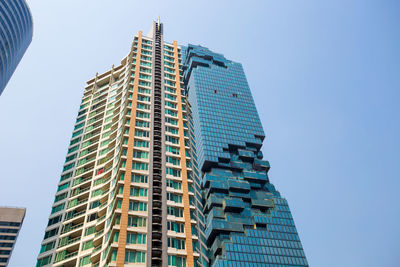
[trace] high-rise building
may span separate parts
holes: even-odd
[[[200,46],[189,45],[183,49],[184,72],[184,80],[191,109],[198,161],[198,166],[202,174],[201,182],[204,200],[204,215],[206,219],[206,243],[209,249],[209,257],[212,266],[308,266],[304,252],[287,202],[269,181],[268,172],[270,166],[268,161],[263,160],[261,148],[265,135],[241,64],[228,60],[222,55]]]
[[[257,266],[308,266],[287,202],[268,180],[269,163],[263,159],[261,148],[265,135],[241,65],[203,47],[197,46],[179,47],[176,41],[169,43],[163,41],[163,25],[155,21],[147,37],[140,32],[134,39],[130,51],[120,65],[87,81],[63,169],[36,266]]]
[[[169,43],[163,41],[163,24],[154,21],[152,29],[146,37],[140,32],[134,39],[130,51],[119,65],[87,82],[63,169],[36,266],[179,266],[203,266],[207,260],[204,240],[202,211],[198,172],[191,147],[191,137],[188,124],[189,108],[183,87],[181,50],[176,41]]]
[[[0,96],[15,70],[25,52],[32,40],[33,28],[32,17],[28,6],[24,0],[5,0],[0,2]]]
[[[26,210],[25,208],[0,207],[0,267],[8,265],[12,252],[14,246],[18,236],[18,234],[22,226],[23,221],[25,216]]]

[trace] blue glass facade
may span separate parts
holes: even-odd
[[[24,0],[2,0],[0,3],[0,96],[3,91],[30,43],[31,43],[33,31],[32,17],[28,7]]]
[[[229,146],[245,147],[247,143],[256,147],[261,147],[265,135],[241,64],[226,60],[221,54],[214,53],[203,47],[199,47],[189,46],[185,53],[187,70],[186,71],[186,85],[189,92],[189,99],[195,113],[193,117],[194,120],[196,141],[198,150],[198,165],[208,168],[220,158],[228,161],[230,157],[229,151]]]
[[[222,55],[200,46],[189,45],[183,48],[184,78],[188,99],[191,105],[193,128],[199,168],[202,172],[201,184],[203,193],[205,224],[206,222],[205,235],[211,266],[308,266],[307,261],[286,200],[275,189],[268,179],[269,162],[264,160],[260,150],[265,135],[241,64],[228,60]]]

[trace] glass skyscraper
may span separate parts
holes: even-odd
[[[263,160],[261,148],[265,135],[241,64],[228,60],[222,55],[200,46],[189,45],[183,49],[184,71],[184,80],[191,109],[198,161],[198,166],[202,173],[201,183],[204,202],[204,215],[206,219],[205,233],[211,266],[308,266],[287,202],[269,181],[268,172],[270,166],[268,161]]]
[[[180,266],[308,266],[287,204],[269,181],[267,174],[270,164],[262,159],[261,147],[264,133],[241,65],[226,59],[221,55],[199,46],[180,47],[176,42],[163,42],[163,24],[154,21],[151,31],[145,36],[140,32],[134,39],[129,53],[122,59],[121,64],[89,80],[86,84],[49,219],[36,266]]]
[[[32,40],[33,29],[32,18],[30,11],[25,1],[26,0],[2,0],[0,3],[0,96],[15,70],[25,52]]]

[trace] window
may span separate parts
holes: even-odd
[[[55,241],[48,243],[41,246],[40,253],[41,253],[45,252],[54,248],[55,242]]]
[[[75,162],[72,163],[67,165],[66,164],[63,168],[63,172],[72,168],[75,166]]]
[[[8,228],[2,229],[0,227],[0,233],[18,233],[19,230],[17,229],[6,229]]]
[[[169,157],[171,156],[166,156],[166,162],[169,163],[174,164],[172,165],[180,166],[180,160],[179,158]]]
[[[106,141],[102,141],[100,145],[100,147],[102,147],[108,145],[110,142],[110,140],[104,140]]]
[[[85,250],[89,249],[94,247],[93,242],[91,239],[90,241],[88,241],[84,243],[83,242],[82,251]]]
[[[139,81],[139,85],[151,87],[151,83],[149,82],[144,81],[140,80]]]
[[[185,249],[185,241],[180,239],[172,238],[168,238],[167,241],[168,241],[167,244],[168,242],[168,247],[179,249]]]
[[[127,236],[127,240],[125,241],[129,244],[146,244],[146,236],[145,234],[133,233],[129,233],[128,231]]]
[[[71,161],[72,160],[76,158],[77,154],[78,153],[76,153],[72,155],[67,157],[66,158],[65,162]]]
[[[132,174],[131,177],[131,182],[140,183],[147,183],[148,181],[148,176],[146,175]]]
[[[100,188],[101,189],[98,189],[92,192],[91,197],[95,197],[102,194],[103,192],[104,191]]]
[[[135,125],[136,127],[140,127],[149,128],[150,127],[150,123],[146,121],[137,120],[135,121]]]
[[[133,189],[131,186],[130,191],[130,196],[143,197],[147,197],[147,189],[145,188],[138,188],[134,187]]]
[[[138,90],[139,93],[151,94],[151,90],[149,89],[147,89],[139,87]],[[151,71],[148,69],[141,68],[141,71],[147,70],[145,72]]]
[[[167,228],[168,230],[180,233],[184,233],[184,225],[183,223],[179,223],[170,221],[167,221]]]
[[[58,205],[52,208],[51,214],[58,212],[64,209],[65,203]]]
[[[178,256],[172,255],[168,255],[168,266],[181,267],[186,267],[186,259],[187,258]]]
[[[146,102],[150,102],[150,97],[146,96],[138,95],[137,100]],[[149,75],[148,77],[150,77]]]
[[[145,141],[142,141],[134,140],[134,146],[139,147],[147,147],[145,148],[149,147],[149,142]]]
[[[177,108],[177,104],[175,103],[173,103],[169,101],[165,101],[165,106],[166,106],[176,109]],[[166,88],[168,88],[167,86]],[[175,93],[174,91],[173,93]]]
[[[45,239],[46,239],[50,237],[55,236],[58,232],[59,228],[56,228],[45,232],[44,240]]]
[[[176,101],[176,96],[175,96],[165,93],[165,98],[173,101]],[[170,84],[171,82],[167,80],[164,80],[166,84],[169,84],[173,86],[175,85],[175,83],[171,84]]]
[[[170,146],[167,145],[166,148],[166,152],[169,152],[175,155],[179,155],[179,148],[174,147]]]
[[[145,263],[146,255],[144,252],[137,251],[133,251],[127,250],[125,254],[125,263]]]
[[[96,229],[95,231],[95,226],[94,226],[87,228],[85,231],[85,236],[90,235],[94,233],[95,233]]]
[[[171,133],[174,134],[178,135],[179,133],[178,129],[176,128],[166,126],[166,131]]]
[[[68,172],[70,173],[67,173],[61,176],[60,182],[65,180],[71,177],[72,177],[72,172]]]
[[[80,259],[79,264],[79,266],[84,266],[89,264],[93,264],[92,263],[90,259],[90,255],[89,255],[87,256],[86,256]]]
[[[175,195],[177,194],[167,192],[167,200],[168,200],[178,203],[182,203],[182,196],[180,195]]]
[[[54,203],[64,199],[67,197],[67,193],[63,193],[59,195],[54,196],[56,197],[55,198]]]
[[[84,126],[85,125],[84,121],[83,123],[81,123],[75,126],[74,129],[75,130],[76,130]],[[78,134],[77,133],[77,135],[78,135]]]
[[[113,242],[118,242],[119,236],[119,232],[118,231],[116,232],[115,233],[113,237]]]
[[[70,146],[77,143],[81,140],[81,137],[77,137],[79,138],[76,138],[72,140],[71,139]]]
[[[131,227],[146,227],[146,222],[147,222],[146,218],[130,216],[128,218],[128,226]]]
[[[148,163],[133,162],[132,165],[132,169],[135,170],[148,170]]]
[[[136,114],[137,117],[140,118],[150,118],[150,113],[143,112],[137,111]]]
[[[169,109],[165,109],[165,114],[175,117],[179,116],[176,114],[178,113]]]
[[[170,142],[174,144],[179,144],[179,139],[175,137],[169,136],[167,134],[166,139],[167,140],[165,141]]]
[[[57,223],[61,221],[62,215],[58,215],[60,216],[57,216],[53,218],[49,219],[47,227],[48,226],[49,226]]]
[[[101,201],[97,200],[92,202],[91,201],[89,209],[93,209],[99,206],[100,206],[100,202]],[[101,189],[98,189],[100,190],[100,194],[102,193]],[[93,198],[93,194],[94,194],[93,192],[92,196]],[[94,191],[97,192],[98,190]]]
[[[50,263],[52,255],[39,259],[38,260],[36,266],[37,267],[41,267],[46,265]]]
[[[181,182],[174,181],[169,179],[167,179],[166,182],[167,187],[169,187],[173,188],[177,190],[181,190],[181,186],[182,186]]]
[[[166,124],[167,123],[169,123],[173,125],[178,125],[178,121],[174,119],[167,117],[165,119]]]
[[[129,204],[129,210],[136,211],[147,211],[147,203],[132,201],[130,201]]]
[[[181,171],[179,170],[177,170],[170,168],[167,167],[166,170],[166,174],[172,175],[172,176],[176,177],[180,177],[181,175]]]
[[[68,188],[69,186],[69,182],[58,186],[57,192],[61,192],[60,191]]]
[[[133,158],[144,159],[148,159],[149,157],[149,152],[140,151],[134,150],[133,153]]]
[[[135,131],[135,136],[140,137],[149,137],[149,133],[148,131],[136,130]]]
[[[169,207],[168,205],[167,210],[168,215],[171,215],[177,217],[183,217],[183,209],[174,207]]]

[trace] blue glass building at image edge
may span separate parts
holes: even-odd
[[[0,3],[0,96],[3,91],[32,40],[33,28],[32,17],[29,8],[24,0],[1,0]]]
[[[261,148],[265,135],[241,64],[226,59],[223,55],[215,53],[204,47],[192,45],[182,48],[185,88],[192,111],[191,125],[195,141],[193,145],[196,151],[198,166],[202,173],[201,183],[203,190],[206,241],[211,266],[308,266],[306,258],[287,202],[268,180],[269,161],[263,160]]]

